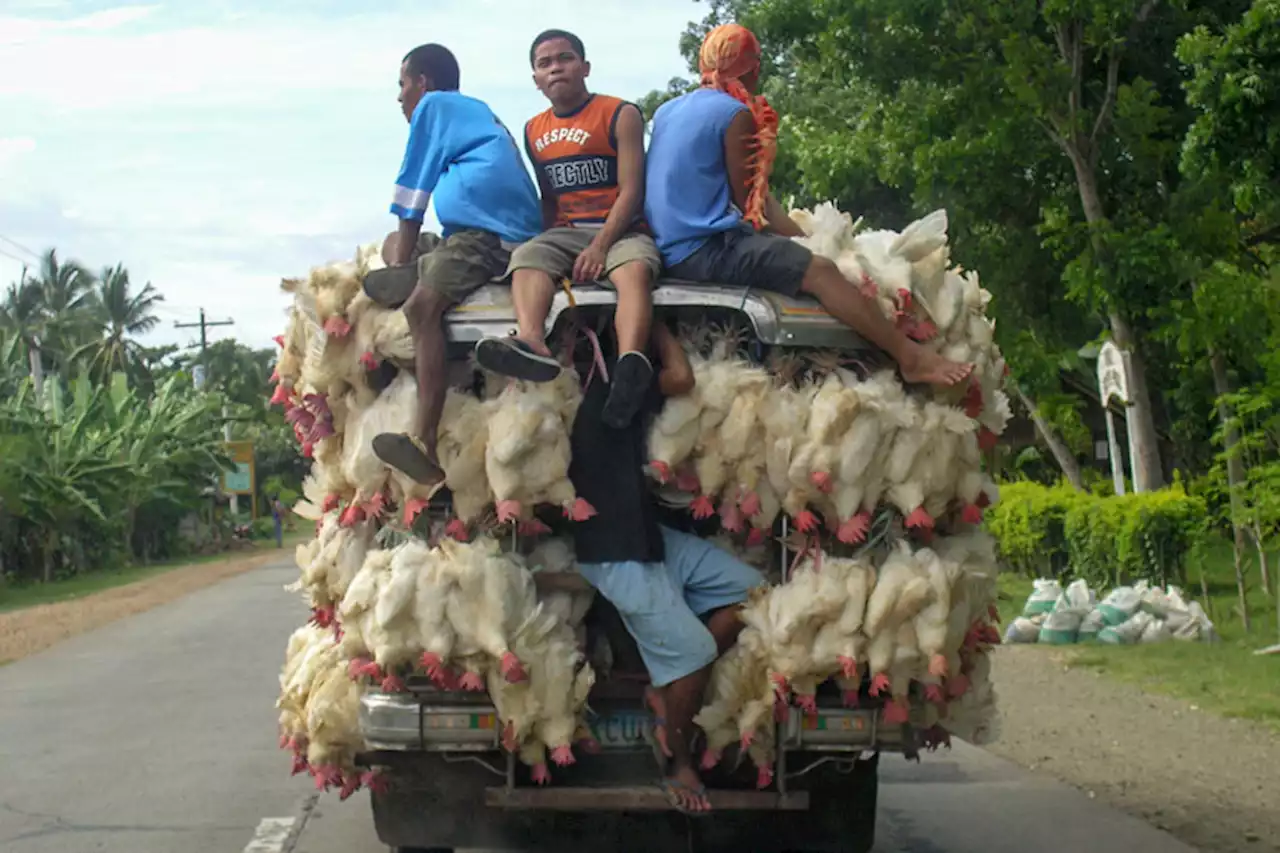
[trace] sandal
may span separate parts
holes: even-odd
[[[709,802],[707,790],[703,785],[692,787],[675,778],[665,777],[660,780],[659,785],[671,807],[682,814],[689,817],[707,817],[713,812],[712,808],[694,810],[683,803],[679,793],[684,791]]]
[[[438,464],[431,459],[421,441],[414,437],[406,434],[382,433],[372,439],[372,448],[375,454],[382,462],[400,471],[418,483],[427,486],[444,484],[445,474]]]
[[[538,353],[526,342],[513,337],[486,337],[477,344],[475,352],[477,361],[481,367],[488,371],[512,378],[540,383],[552,381],[560,375],[563,366],[555,359]]]

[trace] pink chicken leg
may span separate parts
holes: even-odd
[[[504,500],[496,502],[495,506],[497,513],[499,523],[505,523],[518,520],[522,509],[521,502],[513,500]]]
[[[745,520],[742,512],[738,507],[727,500],[721,504],[720,510],[721,522],[723,528],[731,532],[740,532],[745,524]]]
[[[673,474],[671,467],[666,461],[653,460],[655,461],[650,461],[649,466],[655,478],[661,483],[665,484],[671,481]]]
[[[552,761],[558,766],[562,767],[574,764],[576,760],[574,756],[570,745],[565,744],[552,749],[551,754]]]
[[[577,498],[572,504],[563,508],[564,516],[568,519],[575,522],[582,522],[594,517],[597,513],[596,509],[588,502],[582,498]]]
[[[878,697],[882,692],[886,692],[890,690],[890,681],[887,673],[878,673],[873,677],[869,692],[872,697]]]
[[[548,766],[545,762],[540,762],[533,766],[531,774],[533,781],[540,786],[545,786],[551,782],[551,777]]]
[[[403,521],[406,526],[412,525],[416,519],[418,515],[428,508],[429,504],[429,499],[419,498],[411,498],[405,502],[403,510]]]
[[[462,690],[474,692],[483,692],[487,689],[484,680],[480,674],[468,671],[463,674],[459,680],[459,686]]]
[[[900,725],[909,722],[909,711],[905,700],[899,699],[893,699],[884,706],[883,717],[885,724],[892,725]]]
[[[817,516],[811,511],[807,509],[801,512],[795,517],[795,521],[797,529],[804,533],[809,533],[818,529],[819,523]]]
[[[865,540],[869,529],[870,519],[870,513],[863,512],[855,515],[840,525],[837,531],[837,538],[842,542],[848,544],[855,544]]]
[[[815,471],[810,474],[810,481],[812,485],[824,494],[829,494],[834,487],[832,478],[829,472]]]
[[[470,535],[466,523],[459,518],[455,518],[447,523],[444,531],[446,535],[458,541],[464,542],[469,541]]]
[[[338,315],[333,315],[327,319],[323,325],[323,330],[327,334],[337,338],[344,338],[352,330],[350,324],[342,317]]]
[[[715,513],[715,508],[710,496],[704,494],[696,496],[690,507],[694,518],[698,520],[704,520],[712,517]]]
[[[519,660],[514,653],[508,651],[502,657],[500,664],[500,672],[509,683],[519,683],[528,679],[527,673]]]

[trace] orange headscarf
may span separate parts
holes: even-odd
[[[750,158],[748,162],[748,190],[747,209],[743,211],[744,218],[758,230],[767,224],[764,213],[769,180],[776,152],[779,117],[763,96],[753,96],[740,80],[760,67],[761,46],[751,30],[737,24],[725,24],[712,29],[707,35],[701,48],[699,61],[702,84],[726,93],[750,108],[757,130],[750,143]]]

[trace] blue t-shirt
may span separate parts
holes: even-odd
[[[446,237],[462,229],[478,229],[497,234],[504,242],[517,243],[529,240],[542,230],[542,215],[537,191],[525,167],[515,140],[486,103],[454,91],[438,91],[425,94],[413,112],[407,146],[396,184],[391,212],[400,218],[421,221],[434,193],[436,213]]]
[[[666,264],[673,265],[685,260],[716,234],[742,227],[742,215],[733,203],[724,152],[725,135],[732,120],[748,107],[719,90],[702,88],[667,102],[655,113],[646,163],[645,216]]]

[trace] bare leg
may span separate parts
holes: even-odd
[[[706,621],[707,626],[716,641],[719,654],[723,655],[735,644],[739,635],[745,626],[740,618],[741,604],[714,610]]]
[[[652,314],[651,282],[648,268],[643,262],[630,262],[612,271],[608,276],[617,293],[617,307],[615,317],[615,328],[618,344],[618,353],[635,352],[644,352],[649,336]]]
[[[701,779],[695,768],[691,753],[691,741],[693,733],[693,718],[701,705],[710,675],[711,667],[707,666],[668,685],[664,689],[668,728],[668,741],[672,754],[672,768],[666,779],[678,783],[671,789],[685,808],[691,811],[707,811],[711,808],[704,791]]]
[[[419,286],[405,307],[415,346],[415,370],[418,392],[418,407],[416,421],[417,437],[425,449],[428,460],[435,469],[434,483],[444,479],[444,475],[437,462],[437,441],[439,424],[446,396],[446,348],[442,320],[450,305],[448,298]]]
[[[387,266],[393,265],[393,260],[395,256],[395,249],[398,236],[397,232],[393,231],[388,234],[383,243],[381,249],[381,255],[382,259]]]
[[[905,380],[914,383],[926,383],[948,386],[956,384],[970,374],[973,365],[957,364],[912,341],[882,314],[876,302],[863,295],[858,288],[846,280],[834,263],[823,257],[815,256],[804,277],[801,290],[815,297],[829,313],[890,355],[898,363]]]
[[[555,293],[555,285],[551,276],[541,270],[525,268],[514,271],[512,281],[513,300],[519,329],[518,337],[541,355],[551,355],[545,340],[545,325]]]

